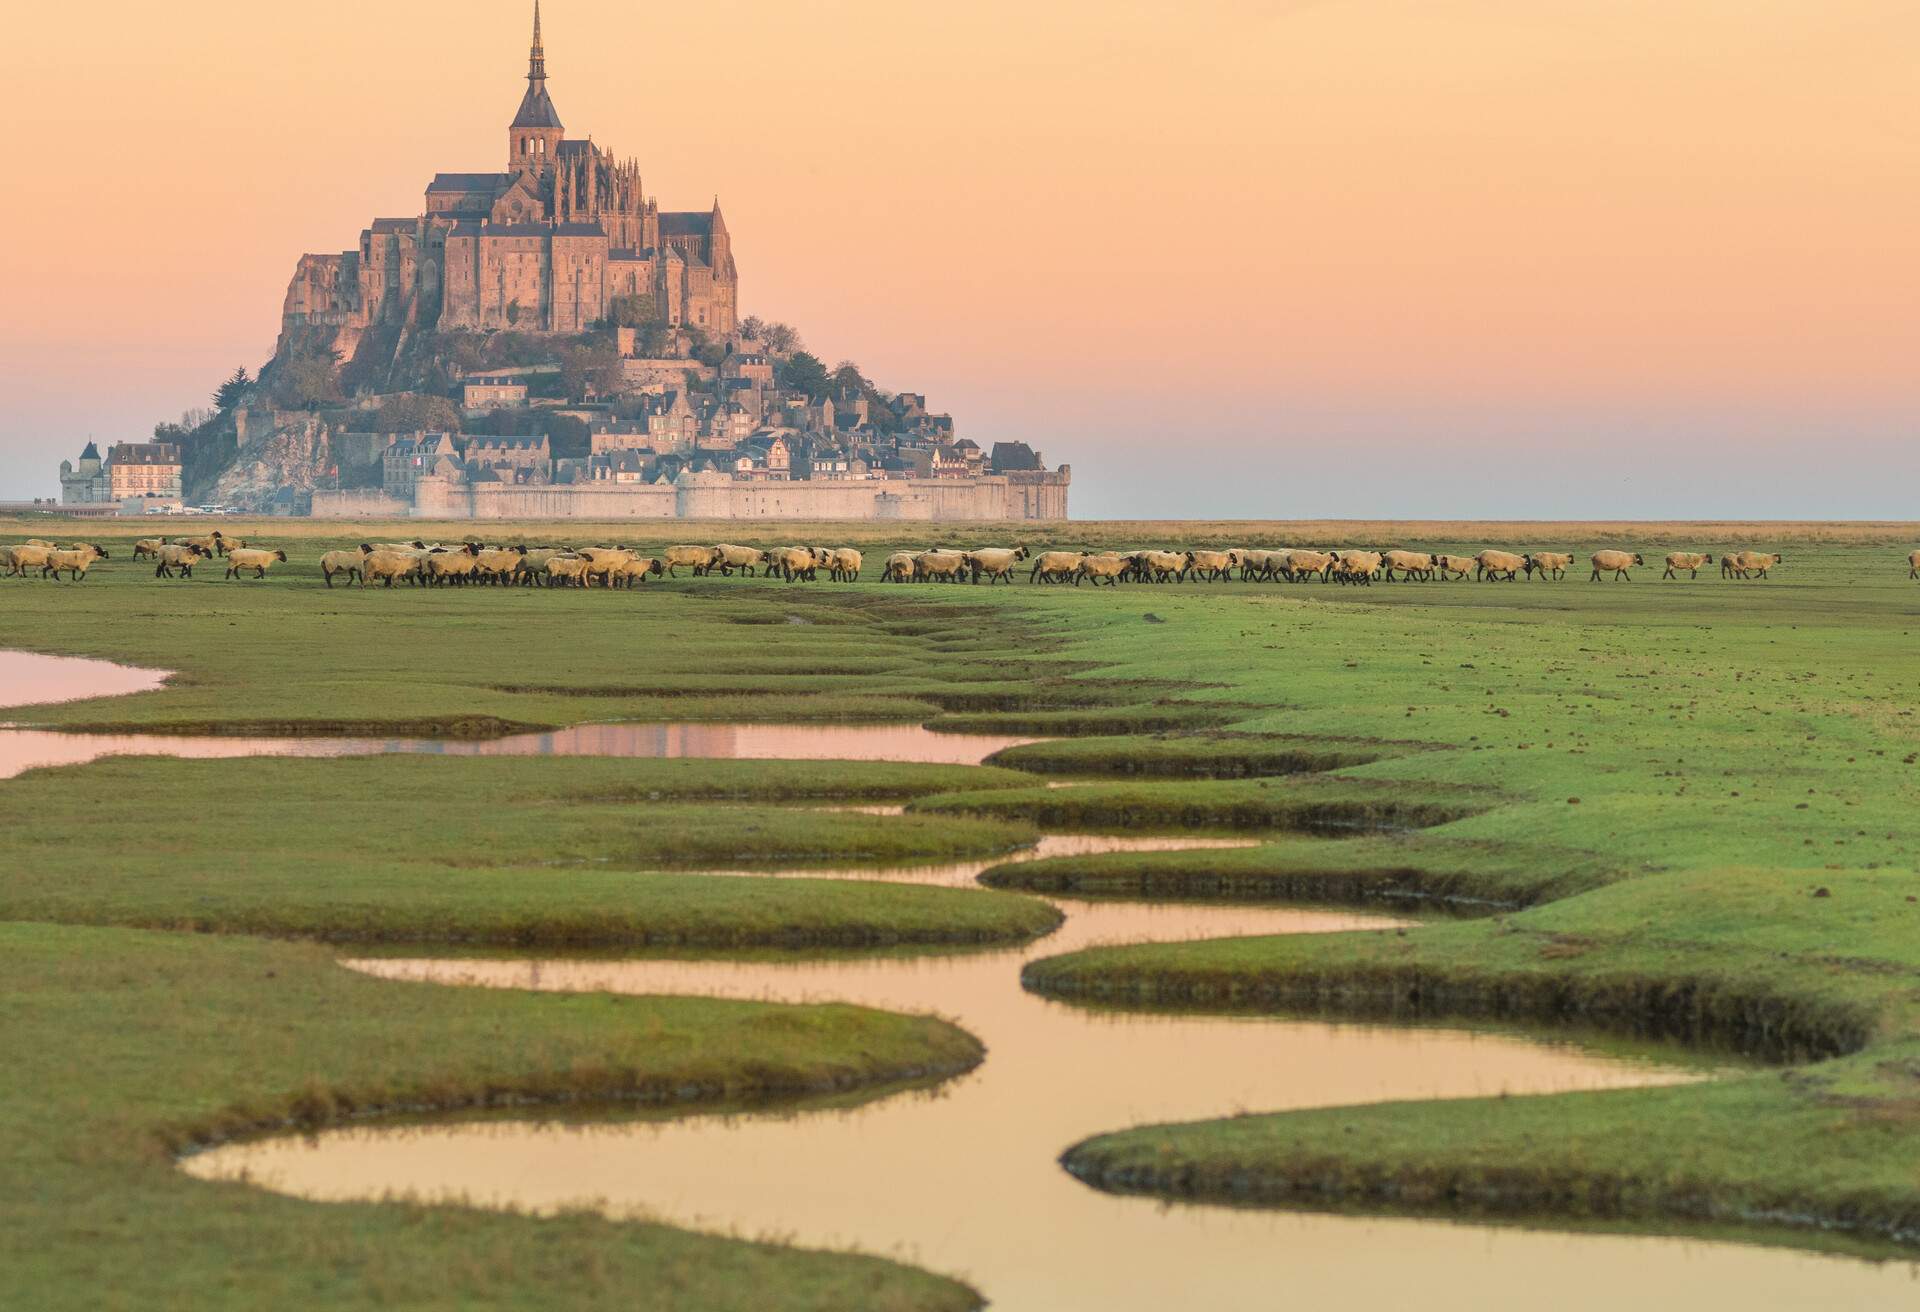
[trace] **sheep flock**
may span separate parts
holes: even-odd
[[[1393,549],[1279,549],[1211,548],[1084,552],[1013,547],[965,549],[943,548],[889,553],[878,576],[883,583],[1011,583],[1093,585],[1253,582],[1315,582],[1359,586],[1393,582],[1564,580],[1575,567],[1574,552],[1484,550],[1472,556]],[[491,546],[476,540],[436,545],[416,540],[329,551],[318,559],[325,586],[438,587],[490,586],[630,589],[655,579],[681,577],[759,577],[789,582],[859,582],[867,565],[862,551],[849,547],[680,545],[656,555],[617,546]],[[214,531],[201,537],[143,538],[133,546],[133,559],[153,564],[156,579],[191,579],[202,562],[219,562],[225,579],[262,580],[287,552]],[[4,576],[82,581],[96,562],[111,558],[99,544],[32,540],[0,548]],[[1589,582],[1627,581],[1649,561],[1639,552],[1604,548],[1588,555]],[[1783,559],[1778,554],[1739,549],[1717,556],[1721,579],[1766,580]],[[1695,578],[1717,562],[1713,553],[1676,551],[1664,555],[1662,579]],[[1906,557],[1910,578],[1920,579],[1920,550]]]

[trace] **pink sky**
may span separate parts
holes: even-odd
[[[665,208],[725,203],[749,312],[794,322],[828,363],[852,357],[885,386],[927,391],[976,440],[1024,439],[1076,467],[1076,515],[1909,516],[1920,462],[1920,97],[1920,5],[1906,0],[1129,0],[907,5],[869,0],[644,7],[604,0],[554,0],[544,8],[551,88],[569,131],[636,156]],[[13,134],[27,142],[0,213],[1,362],[9,403],[0,414],[0,497],[52,494],[54,466],[88,439],[135,440],[271,350],[286,281],[300,252],[348,249],[372,217],[414,214],[433,171],[499,168],[524,72],[529,5],[513,0],[272,8],[230,0],[162,7],[113,2],[88,8],[37,4],[10,18]]]

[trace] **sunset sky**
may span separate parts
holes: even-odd
[[[1920,2],[1893,0],[915,0],[711,0],[695,6],[548,0],[543,9],[551,92],[570,133],[636,156],[663,208],[703,209],[720,194],[741,268],[744,312],[791,321],[828,364],[852,358],[884,387],[924,391],[978,442],[1023,439],[1074,467],[1076,517],[1920,517]],[[300,252],[348,250],[373,217],[415,215],[434,171],[502,168],[506,126],[523,91],[531,0],[142,4],[17,5],[7,18],[9,178],[0,209],[0,498],[56,495],[55,467],[88,440],[138,440],[271,351],[287,281]]]

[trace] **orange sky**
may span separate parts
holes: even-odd
[[[746,311],[793,321],[828,362],[854,357],[883,385],[928,391],[977,440],[1024,438],[1076,466],[1075,514],[1911,514],[1920,394],[1920,3],[1906,0],[977,0],[961,6],[850,0],[669,6],[554,0],[544,10],[552,93],[570,132],[635,155],[665,208],[702,208],[719,192],[736,242]],[[530,5],[514,0],[280,7],[224,0],[166,6],[110,2],[86,7],[37,3],[8,19],[16,151],[0,216],[1,362],[10,403],[0,414],[0,497],[53,492],[52,468],[87,438],[134,439],[270,351],[286,281],[300,252],[348,249],[371,217],[416,214],[433,171],[498,168],[524,74]],[[1796,445],[1819,456],[1781,479]]]

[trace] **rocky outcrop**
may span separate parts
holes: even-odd
[[[337,460],[333,450],[334,432],[330,425],[316,415],[290,412],[251,412],[241,428],[245,437],[227,467],[213,481],[205,498],[256,513],[274,510],[276,499],[309,502],[314,489],[331,489],[337,485]]]

